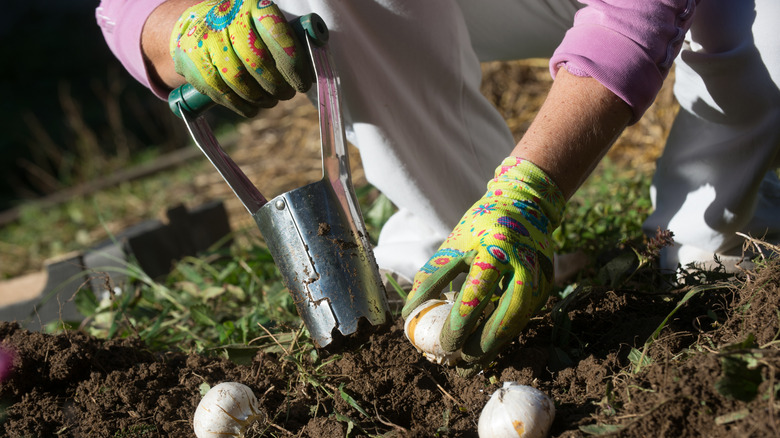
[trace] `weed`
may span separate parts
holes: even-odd
[[[752,401],[758,394],[759,385],[763,382],[762,369],[764,367],[762,350],[758,349],[753,335],[749,334],[744,341],[726,346],[720,350],[722,377],[715,384],[716,390],[725,397],[746,402]]]
[[[675,313],[693,297],[705,291],[710,291],[723,288],[728,286],[722,284],[714,284],[710,285],[703,285],[695,287],[688,291],[680,300],[672,311],[668,314],[645,342],[641,350],[637,350],[636,348],[632,348],[629,358],[634,367],[633,372],[638,373],[646,366],[650,364],[651,360],[647,356],[648,349],[658,338],[661,332]]]
[[[553,237],[559,253],[567,253],[581,250],[590,254],[597,254],[616,248],[622,243],[643,237],[642,224],[651,211],[652,205],[649,196],[649,175],[636,172],[625,172],[608,158],[602,161],[598,168],[570,200],[561,226],[555,231]]]
[[[101,271],[121,274],[129,279],[122,289],[109,287],[105,295],[99,297],[92,291],[82,288],[76,295],[76,306],[86,318],[84,328],[91,334],[101,337],[116,337],[139,336],[153,348],[164,348],[175,345],[184,350],[205,351],[236,345],[247,345],[265,333],[260,327],[283,327],[287,324],[297,325],[299,321],[294,305],[284,286],[267,249],[259,244],[247,247],[235,244],[226,250],[215,251],[203,258],[189,257],[179,262],[164,281],[156,281],[144,273],[137,264],[116,260],[122,267],[97,268],[90,275],[100,275]]]

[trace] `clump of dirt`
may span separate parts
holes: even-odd
[[[509,380],[536,387],[555,399],[557,415],[550,435],[568,437],[617,432],[622,436],[765,436],[777,434],[780,356],[777,342],[780,264],[773,264],[737,283],[699,293],[680,307],[648,349],[638,372],[632,354],[639,350],[689,289],[649,292],[591,287],[562,308],[560,299],[550,299],[547,309],[563,309],[558,316],[547,310],[531,322],[525,333],[502,354],[491,368],[473,378],[461,378],[454,369],[437,366],[424,360],[404,337],[400,318],[385,332],[375,334],[360,347],[336,355],[322,356],[311,350],[259,350],[249,364],[238,364],[224,358],[175,352],[152,352],[138,339],[101,340],[76,331],[52,335],[30,332],[12,323],[0,323],[0,347],[15,351],[12,374],[0,384],[0,404],[3,408],[1,429],[9,437],[40,436],[109,437],[117,436],[192,437],[191,419],[201,396],[200,386],[234,380],[253,388],[269,421],[255,429],[253,436],[288,436],[339,437],[389,433],[393,436],[475,437],[479,415],[490,394]],[[744,389],[755,396],[744,397]]]
[[[331,230],[331,227],[328,223],[322,222],[318,224],[318,234],[319,236],[323,236],[329,234]]]

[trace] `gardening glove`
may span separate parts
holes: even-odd
[[[551,235],[559,224],[565,207],[565,199],[555,183],[540,169],[531,162],[510,156],[496,169],[495,176],[487,185],[488,192],[467,212],[439,249],[417,273],[402,313],[404,319],[419,305],[430,299],[439,299],[443,290],[460,273],[469,272],[440,334],[441,345],[445,351],[452,352],[462,348],[462,358],[466,364],[460,366],[459,373],[469,375],[477,372],[495,358],[501,348],[518,335],[533,315],[546,301],[553,279],[553,249]],[[500,294],[497,305],[487,320],[478,324],[487,305],[493,300],[494,294]]]
[[[207,95],[215,102],[225,106],[244,116],[249,117],[256,115],[259,107],[271,107],[278,101],[292,98],[296,91],[305,92],[312,85],[312,74],[306,51],[275,3],[269,0],[204,0],[187,9],[175,24],[170,41],[170,53],[173,58],[176,71],[200,92]]]

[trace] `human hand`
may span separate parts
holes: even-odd
[[[441,345],[445,351],[452,352],[462,348],[462,357],[466,364],[461,369],[477,371],[491,361],[506,344],[519,334],[535,312],[545,303],[554,276],[551,234],[559,224],[566,203],[561,192],[542,170],[529,161],[510,156],[496,169],[495,178],[488,183],[488,192],[463,217],[439,249],[415,276],[413,286],[402,313],[405,319],[417,306],[430,299],[439,298],[442,291],[459,273],[469,271],[440,335]],[[493,313],[483,322],[477,325],[484,311],[495,294],[501,295]]]
[[[248,117],[255,115],[260,107],[271,107],[278,101],[292,98],[296,91],[304,92],[312,85],[312,77],[306,50],[274,2],[269,0],[204,0],[185,10],[175,25],[170,40],[170,51],[176,71],[200,92],[207,95],[214,101]]]

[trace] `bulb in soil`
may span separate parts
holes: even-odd
[[[461,357],[461,351],[449,352],[444,351],[440,342],[440,334],[446,319],[452,308],[453,304],[452,300],[441,300],[433,299],[425,302],[416,308],[408,317],[405,322],[404,329],[405,334],[415,348],[419,351],[430,361],[442,365],[455,365]]]
[[[194,415],[193,424],[195,434],[198,438],[235,437],[243,436],[244,432],[256,421],[261,420],[263,415],[259,408],[259,404],[253,392],[248,386],[234,382],[223,382],[210,389],[202,399],[197,407]]]
[[[555,409],[554,404],[550,398],[542,392],[532,387],[512,382],[505,382],[503,386],[493,394],[481,412],[478,424],[478,434],[480,438],[500,438],[504,437],[527,438],[542,438],[547,436],[555,415]]]

